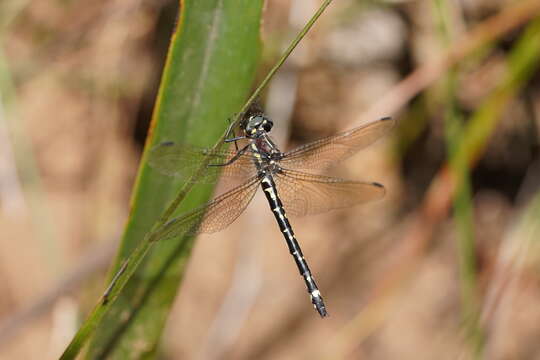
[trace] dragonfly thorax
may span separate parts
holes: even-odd
[[[259,169],[259,174],[268,175],[270,175],[278,173],[282,170],[278,163],[272,160],[268,160],[268,161],[262,163]]]

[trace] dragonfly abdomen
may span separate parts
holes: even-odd
[[[267,199],[281,231],[286,241],[290,252],[294,259],[300,273],[304,280],[313,305],[322,318],[328,314],[322,297],[302,252],[298,242],[295,237],[291,226],[287,218],[281,201],[278,195],[276,186],[271,175],[265,175],[261,181],[262,188]]]

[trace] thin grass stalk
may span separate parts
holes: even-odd
[[[456,96],[459,85],[458,77],[459,65],[454,68],[450,69],[442,80],[444,104],[444,119],[445,137],[449,168],[456,180],[456,188],[453,199],[454,220],[457,232],[457,241],[462,318],[465,329],[465,339],[471,348],[471,352],[475,358],[479,358],[482,352],[483,334],[479,321],[480,316],[477,281],[477,268],[475,254],[474,224],[471,182],[468,162],[457,161],[455,157],[460,141],[464,135],[463,128],[464,120]],[[445,0],[434,0],[435,13],[441,41],[444,47],[448,47],[453,41],[453,20],[450,16],[453,12],[450,4]]]

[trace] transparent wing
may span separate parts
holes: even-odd
[[[369,122],[351,130],[347,131],[306,144],[290,151],[284,153],[283,157],[279,163],[284,167],[294,169],[319,169],[324,170],[337,162],[345,159],[360,150],[368,146],[385,134],[394,126],[394,121],[390,118],[383,118],[376,121]]]
[[[282,171],[273,175],[277,186],[278,195],[282,201],[286,212],[293,216],[302,216],[320,213],[335,209],[343,208],[352,206],[383,198],[385,194],[385,189],[381,184],[370,182],[351,181],[337,178],[316,175],[290,170],[282,169]]]
[[[162,240],[176,237],[187,234],[193,235],[201,233],[212,233],[217,232],[225,228],[233,222],[245,209],[252,199],[256,191],[259,184],[259,179],[255,176],[243,184],[217,197],[213,200],[191,211],[170,220],[157,230],[156,240]]]
[[[171,142],[165,142],[153,148],[150,152],[149,159],[149,163],[151,167],[166,175],[178,177],[187,181],[196,171],[206,156],[211,156],[210,164],[223,164],[230,160],[237,154],[237,150],[220,149],[216,150],[200,148],[184,144],[178,144]],[[225,177],[229,177],[245,179],[253,175],[256,171],[251,160],[251,153],[244,153],[236,161],[226,166],[207,166],[202,176],[193,180],[193,182],[202,183],[216,183],[220,174]]]

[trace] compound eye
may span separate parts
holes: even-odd
[[[267,119],[266,120],[263,124],[263,127],[264,131],[269,132],[271,130],[273,126],[273,122],[271,120]]]

